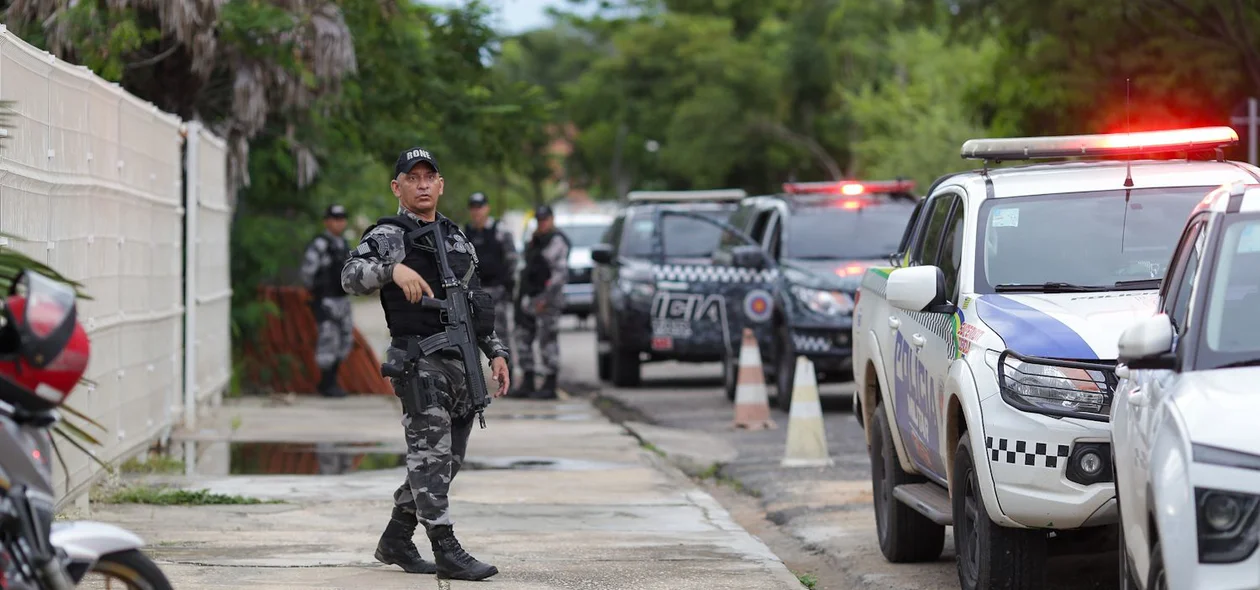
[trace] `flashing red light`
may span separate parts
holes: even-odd
[[[869,193],[910,192],[916,184],[911,180],[895,180],[893,181],[837,181],[785,183],[783,187],[784,192],[791,194],[841,194],[849,196],[854,196]]]
[[[860,264],[850,264],[843,267],[836,268],[834,272],[836,275],[841,277],[854,276],[864,273],[867,267]]]
[[[1201,151],[1227,146],[1238,142],[1237,132],[1228,127],[1202,127],[1185,129],[1065,136],[982,139],[971,139],[964,143],[961,152],[963,158],[1001,160],[1024,160],[1040,158],[1118,156]]]
[[[841,202],[841,208],[848,210],[855,210],[861,208],[862,202],[855,200],[846,200]]]

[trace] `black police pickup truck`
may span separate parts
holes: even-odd
[[[902,233],[917,204],[912,181],[786,183],[782,194],[746,197],[728,222],[753,238],[779,265],[769,328],[756,330],[767,380],[775,382],[777,406],[789,410],[798,354],[813,362],[818,383],[851,380],[851,331],[854,297],[867,266],[888,263],[888,256],[897,250]],[[734,400],[736,368],[734,364],[725,367],[727,397]],[[737,247],[743,243],[728,234],[719,248]]]
[[[593,273],[599,377],[621,387],[638,385],[643,361],[717,362],[737,358],[747,309],[758,310],[751,314],[765,322],[772,298],[769,290],[776,271],[758,246],[741,241],[722,227],[746,193],[738,189],[690,191],[631,192],[599,244],[592,247],[591,256],[596,267]],[[723,264],[715,263],[714,254],[725,235],[731,236]]]

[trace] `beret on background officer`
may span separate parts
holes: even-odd
[[[310,294],[310,305],[318,327],[315,359],[321,373],[318,392],[327,397],[344,397],[348,394],[336,382],[339,364],[348,356],[353,344],[353,325],[350,299],[342,287],[340,278],[342,267],[349,254],[349,248],[343,236],[347,222],[346,208],[334,203],[326,209],[323,221],[325,231],[314,237],[307,245],[300,269],[301,280]]]
[[[464,232],[475,247],[482,287],[493,296],[495,304],[495,332],[506,345],[513,341],[509,323],[516,283],[516,271],[519,258],[512,235],[497,219],[491,217],[488,197],[483,192],[475,192],[468,199],[470,222],[464,226]]]
[[[536,228],[524,251],[525,266],[522,272],[516,324],[518,340],[516,348],[520,366],[526,372],[520,389],[513,393],[514,397],[526,397],[536,399],[553,399],[557,397],[556,391],[559,365],[558,329],[564,305],[563,287],[567,283],[570,240],[556,227],[552,209],[545,204],[535,210]],[[534,340],[538,341],[542,366],[536,365],[533,350]],[[540,389],[535,390],[535,375],[540,368],[545,381]]]
[[[445,186],[436,159],[424,148],[411,148],[400,153],[390,186],[400,205],[393,223],[387,217],[368,229],[340,272],[341,283],[347,292],[364,295],[378,291],[391,337],[391,346],[386,350],[387,365],[411,367],[404,378],[391,379],[404,408],[402,421],[407,445],[407,478],[395,492],[392,516],[378,544],[374,557],[385,564],[397,564],[410,573],[438,573],[440,577],[477,581],[498,574],[497,567],[478,561],[464,550],[454,536],[448,505],[448,490],[463,461],[476,412],[468,388],[469,374],[482,379],[480,367],[466,367],[458,352],[448,348],[423,356],[409,356],[408,350],[417,340],[444,332],[438,312],[420,307],[422,295],[444,300],[446,295],[435,253],[405,242],[406,230],[394,222],[421,227],[442,223],[447,257],[456,277],[468,277],[468,291],[481,290],[476,253],[457,224],[436,211]],[[504,396],[510,384],[507,367],[508,351],[497,334],[476,337],[479,349],[489,358],[495,380],[500,384],[493,396]],[[436,564],[423,560],[411,538],[419,523],[425,526]]]

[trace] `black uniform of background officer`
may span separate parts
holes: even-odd
[[[481,191],[470,195],[468,206],[471,220],[463,229],[471,244],[475,246],[483,289],[490,293],[495,302],[495,333],[506,344],[510,345],[512,337],[509,323],[516,282],[516,273],[519,257],[515,247],[512,235],[498,220],[490,217],[488,198]]]
[[[444,331],[438,312],[420,307],[421,295],[444,299],[446,295],[435,253],[405,245],[404,228],[390,224],[379,224],[369,229],[342,269],[341,278],[345,291],[363,295],[378,290],[392,340],[386,354],[390,364],[401,367],[414,360],[414,372],[392,383],[404,406],[403,423],[407,445],[408,477],[394,494],[395,508],[374,556],[386,564],[396,564],[413,573],[438,573],[441,577],[480,580],[498,573],[497,569],[470,556],[455,539],[448,509],[448,490],[462,463],[475,414],[468,388],[468,374],[458,352],[448,349],[415,359],[407,359],[407,343]],[[400,154],[391,187],[400,204],[398,213],[421,227],[433,223],[443,223],[447,256],[452,270],[461,280],[473,266],[468,286],[469,291],[480,289],[474,249],[456,224],[436,211],[444,186],[436,161],[427,150],[413,148]],[[501,397],[508,389],[507,349],[492,331],[488,336],[478,337],[479,348],[488,357],[499,387],[493,396]],[[411,539],[418,524],[425,525],[437,565],[423,561]],[[474,369],[475,378],[483,378],[480,370]]]

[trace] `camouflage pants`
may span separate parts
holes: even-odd
[[[536,373],[543,376],[558,374],[559,365],[558,326],[563,306],[562,297],[547,302],[543,312],[539,315],[534,307],[537,298],[524,297],[518,310],[516,332],[518,337],[516,353],[519,360],[519,365],[524,371]],[[541,367],[536,366],[533,348],[533,343],[537,339],[541,360]]]
[[[416,373],[405,382],[393,381],[395,392],[401,399],[404,410],[402,421],[407,447],[407,477],[394,494],[395,505],[408,512],[415,513],[419,522],[426,528],[453,524],[449,511],[448,493],[452,481],[463,463],[469,437],[476,414],[472,410],[462,361],[448,357],[431,356],[420,359]],[[405,353],[392,346],[386,353],[392,356]]]
[[[495,299],[495,331],[501,340],[509,349],[509,358],[511,358],[511,350],[513,343],[509,319],[513,309],[511,293],[507,291],[503,285],[485,287],[486,291]]]
[[[315,360],[321,370],[326,369],[346,358],[351,350],[353,343],[353,323],[351,311],[351,303],[348,297],[329,297],[318,300],[319,308],[315,314],[318,325],[318,338],[316,347]]]

